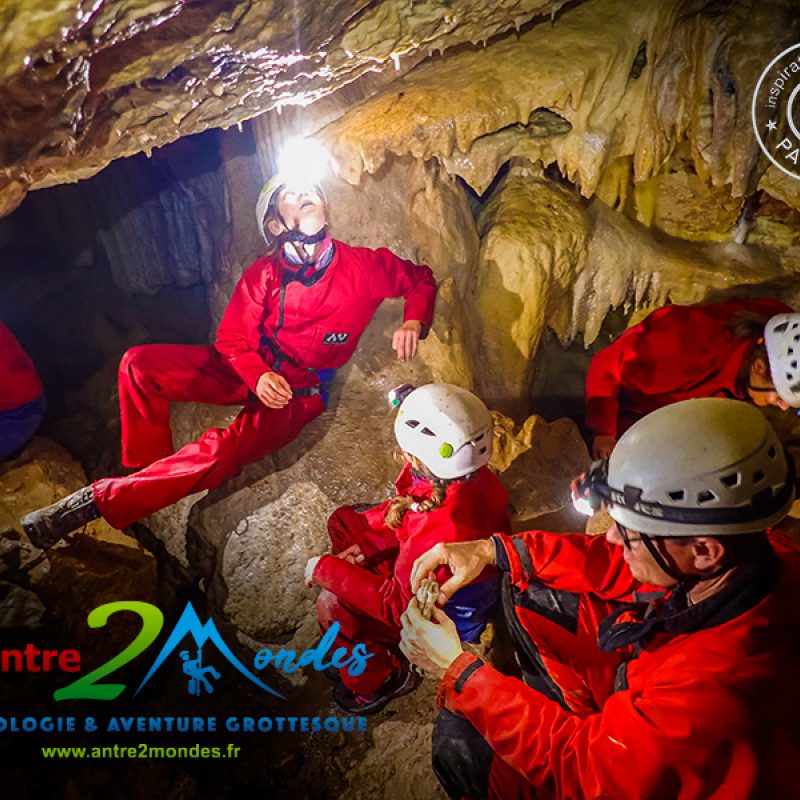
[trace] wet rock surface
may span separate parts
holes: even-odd
[[[412,4],[391,0],[371,4],[358,0],[340,0],[322,7],[300,5],[283,0],[240,0],[197,3],[101,0],[88,9],[76,0],[31,3],[9,0],[3,4],[5,26],[0,37],[0,105],[5,123],[0,141],[0,209],[8,214],[31,186],[45,186],[91,176],[114,159],[152,149],[209,127],[229,127],[270,109],[316,100],[370,72],[393,71],[415,65],[417,49],[423,55],[468,41],[480,41],[561,8],[565,0],[506,0],[502,3]]]

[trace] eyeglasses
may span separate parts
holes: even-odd
[[[616,526],[623,541],[623,544],[626,549],[631,550],[631,542],[642,541],[642,536],[632,537],[629,534],[629,529],[628,529],[620,523],[615,521]]]

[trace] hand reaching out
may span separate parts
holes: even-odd
[[[411,575],[411,589],[415,594],[418,590],[422,579],[427,577],[429,572],[435,572],[438,567],[447,565],[453,576],[441,586],[438,601],[439,605],[443,605],[459,589],[475,580],[481,573],[485,567],[494,564],[494,546],[491,540],[485,539],[460,543],[438,544],[414,562]]]
[[[416,354],[421,331],[421,322],[417,320],[409,320],[402,325],[395,333],[393,337],[392,346],[397,353],[398,359],[404,361],[408,361]]]
[[[442,609],[434,608],[432,621],[425,620],[421,615],[417,598],[412,598],[407,609],[401,617],[402,626],[400,648],[404,655],[414,664],[426,672],[440,678],[444,675],[448,668],[461,654],[463,650],[455,625]]]

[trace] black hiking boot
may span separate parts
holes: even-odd
[[[34,546],[43,549],[54,545],[70,533],[101,517],[94,500],[92,486],[86,486],[63,499],[49,506],[33,511],[21,519],[22,528]]]
[[[376,713],[384,708],[391,700],[412,693],[419,685],[423,677],[406,662],[402,662],[378,690],[372,694],[366,695],[360,694],[350,689],[343,683],[339,683],[333,690],[333,697],[336,703],[344,710],[348,712],[363,715]]]

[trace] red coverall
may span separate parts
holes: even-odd
[[[0,412],[10,411],[24,405],[37,398],[43,391],[42,385],[33,363],[10,331],[0,321]]]
[[[654,311],[594,357],[589,368],[586,387],[587,405],[586,424],[597,435],[618,437],[636,420],[656,409],[689,398],[725,396],[746,400],[745,388],[738,379],[744,362],[756,343],[752,339],[733,337],[728,327],[737,311],[749,311],[763,315],[766,321],[776,314],[793,312],[791,308],[776,300],[752,300],[738,299],[704,306],[668,306]],[[619,404],[621,390],[625,395],[622,409]]]
[[[619,601],[630,601],[632,592],[653,589],[635,582],[624,561],[622,548],[608,544],[604,538],[531,532],[518,537],[498,536],[495,542],[510,567],[511,584],[524,590],[532,577],[546,586],[579,594],[578,632],[572,633],[542,617],[517,607],[517,618],[539,648],[543,661],[571,707],[570,711],[516,679],[503,675],[466,652],[450,666],[440,685],[436,701],[443,708],[469,720],[494,751],[489,772],[489,797],[510,800],[517,798],[605,798],[616,800],[783,800],[800,797],[797,768],[800,763],[798,666],[800,662],[800,549],[787,535],[776,531],[769,536],[781,563],[778,585],[752,607],[720,624],[683,634],[659,633],[627,666],[627,686],[614,692],[615,666],[632,655],[631,647],[605,654],[597,646],[597,622]],[[523,566],[520,550],[531,558],[527,569]]]
[[[9,457],[29,440],[37,430],[44,414],[46,406],[42,385],[33,363],[10,331],[0,322],[0,461]]]
[[[394,654],[400,639],[400,617],[411,599],[410,574],[415,560],[439,542],[459,542],[487,538],[495,532],[508,532],[510,528],[507,493],[493,473],[484,465],[473,479],[449,484],[444,502],[439,508],[428,512],[407,511],[399,528],[392,530],[383,522],[390,500],[363,512],[356,512],[352,506],[339,508],[330,518],[329,525],[333,554],[359,543],[365,558],[364,566],[352,564],[333,555],[322,556],[316,567],[312,579],[324,589],[317,601],[318,620],[324,631],[337,621],[341,626],[336,645],[350,648],[363,642],[372,654],[363,673],[353,678],[346,669],[341,670],[342,681],[352,690],[362,694],[372,694],[387,679],[398,662]],[[411,495],[421,500],[431,495],[431,484],[427,481],[415,481],[407,464],[395,482],[398,495]],[[436,578],[441,584],[451,576],[447,568],[440,568]],[[481,577],[491,577],[493,571]]]
[[[406,297],[404,319],[421,321],[424,336],[432,320],[436,287],[430,268],[400,259],[388,250],[351,247],[336,241],[334,258],[327,267],[301,279],[299,269],[279,254],[260,258],[246,270],[234,291],[217,332],[216,346],[153,345],[134,348],[123,356],[119,377],[124,465],[145,468],[127,477],[101,479],[93,484],[94,499],[102,516],[114,527],[122,528],[193,493],[218,486],[238,469],[291,442],[302,428],[325,409],[319,394],[296,394],[283,409],[268,408],[253,396],[259,377],[268,370],[279,372],[295,390],[319,386],[316,370],[340,367],[352,356],[359,338],[384,298]],[[244,404],[243,409],[228,429],[209,429],[202,438],[174,453],[169,422],[169,401],[193,401],[219,405]]]

